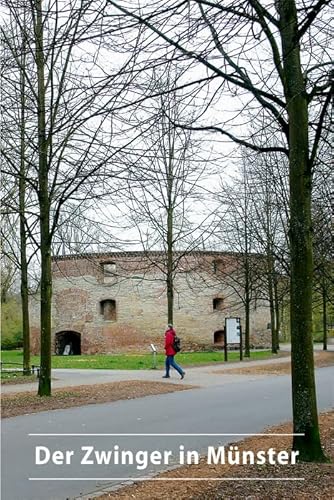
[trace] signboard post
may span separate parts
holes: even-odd
[[[224,357],[227,362],[227,348],[228,344],[239,344],[240,360],[244,359],[243,358],[242,345],[242,332],[240,318],[225,318],[224,341]]]
[[[226,323],[225,321],[224,334],[224,361],[227,362],[228,360],[227,343],[226,325]]]
[[[156,358],[157,352],[156,348],[154,344],[150,344],[150,348],[152,353],[153,359],[153,364],[152,368],[155,369],[157,368],[157,362]]]

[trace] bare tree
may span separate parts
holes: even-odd
[[[216,234],[225,250],[236,253],[235,258],[238,264],[232,273],[230,269],[221,266],[215,272],[217,279],[227,282],[233,290],[244,308],[245,316],[244,339],[245,357],[250,357],[250,338],[251,304],[255,302],[258,294],[257,285],[257,272],[259,257],[255,252],[253,224],[254,214],[254,203],[252,190],[248,173],[246,169],[246,160],[243,156],[237,175],[225,183],[222,178],[219,188],[218,200],[220,205],[218,210],[220,221],[219,230]]]
[[[330,56],[327,50],[331,36],[328,21],[329,0],[307,1],[279,0],[273,4],[265,5],[257,0],[218,2],[196,0],[179,4],[169,3],[159,10],[153,2],[141,7],[126,8],[120,1],[108,0],[109,4],[126,16],[147,28],[146,42],[151,36],[150,53],[153,43],[164,43],[203,68],[221,84],[219,95],[222,100],[227,95],[236,97],[237,117],[241,111],[252,109],[260,117],[258,129],[256,118],[252,122],[254,131],[250,135],[235,122],[235,132],[230,119],[216,120],[200,114],[196,124],[179,123],[185,128],[218,132],[236,142],[259,152],[280,151],[289,158],[289,178],[291,283],[292,388],[293,400],[294,432],[293,448],[298,450],[301,460],[325,460],[320,441],[315,391],[312,331],[312,283],[313,269],[311,205],[312,175],[331,100]],[[278,146],[263,139],[261,131],[264,115],[271,121],[282,143]],[[208,107],[214,102],[211,93]]]
[[[312,213],[314,222],[314,278],[315,298],[319,297],[319,301],[314,304],[314,311],[321,305],[322,313],[323,349],[327,351],[328,324],[329,308],[333,309],[334,299],[334,287],[333,244],[333,236],[332,232],[333,214],[331,203],[331,187],[333,184],[333,175],[329,161],[328,168],[323,168],[321,175],[317,175],[315,181],[315,188]]]
[[[101,65],[103,47],[87,45],[88,39],[101,38],[100,26],[103,15],[103,3],[74,1],[70,5],[60,0],[45,3],[39,0],[22,3],[18,0],[5,0],[7,22],[1,29],[3,42],[16,64],[16,73],[24,76],[24,84],[28,90],[30,111],[28,116],[22,118],[20,128],[14,128],[8,142],[3,146],[2,153],[8,174],[28,184],[36,200],[39,228],[35,241],[39,249],[41,274],[40,279],[40,319],[41,365],[38,395],[51,395],[51,302],[52,288],[51,259],[52,241],[57,229],[59,218],[64,206],[76,196],[78,205],[85,199],[91,199],[104,193],[103,180],[107,174],[111,178],[126,168],[113,161],[115,155],[130,139],[120,140],[114,148],[111,141],[118,135],[111,130],[109,113],[132,78],[131,66],[132,54],[122,60],[116,67]],[[16,161],[19,143],[22,149],[24,144],[24,162]],[[22,59],[22,48],[20,42],[23,38],[27,57]],[[24,21],[28,15],[33,29],[28,30]],[[97,69],[94,75],[91,71],[92,66]],[[108,90],[113,81],[113,91]],[[21,33],[20,38],[16,37],[17,32]],[[10,29],[15,22],[15,30]],[[29,59],[29,67],[24,65]],[[122,76],[115,82],[118,75]]]
[[[128,182],[128,200],[126,204],[130,221],[136,229],[150,269],[158,268],[165,280],[167,299],[167,315],[168,323],[173,323],[173,318],[175,283],[174,279],[180,268],[186,254],[198,248],[203,243],[203,236],[213,218],[209,210],[205,209],[205,192],[200,185],[204,178],[209,176],[209,162],[203,159],[199,145],[192,140],[191,132],[176,128],[173,124],[185,112],[183,102],[187,98],[184,94],[166,91],[172,88],[177,77],[177,70],[164,69],[162,80],[154,71],[152,79],[161,90],[161,95],[145,104],[146,112],[140,111],[136,128],[142,129],[139,146],[127,159],[131,166],[131,175]],[[195,211],[195,204],[202,209]]]
[[[277,153],[268,154],[264,156],[255,153],[248,155],[248,167],[253,187],[253,194],[255,215],[252,229],[257,251],[265,256],[266,265],[261,270],[263,284],[267,290],[267,295],[269,299],[271,322],[272,352],[277,354],[279,347],[280,313],[280,305],[282,298],[280,291],[290,273],[289,264],[287,227],[289,220],[289,209],[287,201],[288,181],[288,168],[286,159]]]
[[[8,230],[8,229],[12,230],[12,224],[5,222],[5,218],[6,217],[2,216],[1,239],[1,264],[0,268],[1,276],[1,304],[6,303],[8,299],[9,294],[12,289],[17,277],[18,271],[16,260],[15,252],[16,250],[13,246],[14,242],[8,241],[8,239],[4,237]]]

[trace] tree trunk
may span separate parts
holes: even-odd
[[[41,327],[40,366],[40,372],[38,394],[41,396],[51,396],[51,299],[52,291],[51,268],[51,254],[48,235],[49,215],[42,202],[40,205],[41,215],[41,300]],[[42,210],[46,211],[43,216]]]
[[[20,72],[20,85],[21,89],[20,96],[21,103],[20,130],[20,166],[19,189],[19,210],[20,232],[20,249],[21,295],[22,320],[23,340],[23,374],[28,375],[31,373],[30,368],[30,336],[29,313],[28,278],[28,267],[26,251],[27,242],[26,229],[25,208],[26,186],[25,150],[25,111],[26,107],[25,90],[25,75],[24,70],[26,66],[25,60],[26,58],[26,47],[25,32],[23,32],[22,49],[22,68]]]
[[[271,350],[273,354],[277,354],[276,335],[276,322],[274,304],[274,299],[272,289],[270,293],[269,291],[269,300],[270,316],[271,324],[270,322],[271,334]]]
[[[245,264],[245,328],[244,343],[245,347],[244,356],[246,357],[250,357],[250,305],[251,301],[250,284],[250,279],[249,272],[250,274],[249,263],[248,247],[246,243],[247,250]]]
[[[21,287],[21,298],[22,318],[23,340],[23,371],[24,375],[30,375],[30,335],[29,312],[28,280],[28,268],[26,254],[26,244],[25,221],[24,213],[22,213],[21,200],[24,196],[24,191],[21,193],[21,185],[20,188],[20,241]],[[22,177],[20,177],[20,185],[21,181]]]
[[[36,2],[36,21],[35,28],[36,50],[37,84],[38,82],[38,158],[39,180],[39,188],[38,195],[39,199],[40,221],[40,243],[41,265],[41,302],[40,333],[41,337],[40,366],[40,372],[38,392],[40,396],[51,396],[51,299],[52,289],[51,266],[51,247],[50,224],[49,220],[50,216],[50,204],[48,188],[48,160],[47,156],[48,148],[46,133],[45,87],[44,68],[43,34],[42,13],[42,0]]]
[[[167,280],[166,278],[167,285],[167,293],[168,323],[173,324],[174,295],[173,270],[173,208],[169,205],[167,216]]]
[[[175,132],[170,122],[167,122],[168,138],[168,155],[166,167],[167,181],[167,242],[167,292],[168,324],[173,324],[174,318],[173,312],[174,310],[174,283],[173,254],[174,222],[174,203],[173,196],[174,174],[173,170],[174,164],[174,136]]]
[[[292,391],[294,433],[303,433],[303,436],[294,436],[293,449],[299,451],[299,459],[303,461],[324,461],[325,459],[321,446],[319,431],[314,374],[312,327],[312,287],[313,265],[311,211],[311,186],[312,182],[311,167],[308,157],[308,104],[304,80],[301,68],[296,5],[294,0],[278,0],[277,6],[280,17],[280,31],[282,44],[284,71],[284,86],[289,122],[289,171],[290,193],[290,230],[291,268],[291,306],[290,313],[291,331]]]
[[[272,261],[271,250],[268,244],[267,253],[268,277],[268,294],[269,298],[270,318],[271,322],[270,326],[271,330],[271,347],[272,353],[277,354],[276,329],[275,312],[274,305],[274,301],[273,278],[273,266]]]
[[[244,290],[245,294],[245,317],[244,354],[245,357],[250,357],[250,314],[251,292],[250,265],[250,245],[249,238],[248,215],[249,205],[248,207],[249,196],[247,172],[246,173],[245,163],[243,163],[244,194],[244,243],[245,249],[244,258],[245,286]]]
[[[322,295],[323,315],[323,350],[327,350],[327,297],[325,284],[323,284],[322,289]]]
[[[250,301],[248,297],[246,298],[245,307],[245,346],[244,357],[250,357]]]
[[[278,285],[276,276],[275,275],[274,282],[274,299],[275,319],[275,333],[276,347],[277,353],[280,349],[280,341],[279,337],[281,325],[280,314],[279,302],[278,291]]]
[[[274,263],[273,248],[270,212],[271,203],[270,196],[268,192],[268,181],[266,181],[266,217],[266,234],[267,242],[266,249],[268,281],[268,291],[271,325],[270,323],[271,335],[271,349],[273,354],[277,354],[277,342],[275,312],[274,281],[275,268]]]

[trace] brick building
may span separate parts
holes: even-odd
[[[164,253],[160,252],[120,252],[112,253],[63,256],[53,259],[52,353],[62,354],[66,345],[70,345],[73,354],[114,353],[128,351],[148,351],[150,343],[155,343],[161,352],[163,344],[163,333],[166,327],[167,317],[166,278],[164,272],[166,265]],[[201,349],[211,347],[215,344],[221,345],[225,317],[240,317],[244,326],[244,311],[235,289],[228,284],[228,276],[238,272],[238,254],[211,252],[194,252],[186,255],[175,254],[174,303],[174,325],[185,349]],[[270,332],[267,328],[270,320],[268,303],[262,300],[255,300],[251,309],[251,343],[256,346],[268,346],[270,342]],[[39,351],[39,302],[36,296],[31,303],[31,335],[33,352]]]

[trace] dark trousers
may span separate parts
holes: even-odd
[[[166,374],[164,374],[168,377],[169,375],[171,365],[181,376],[184,373],[181,367],[175,362],[174,357],[173,355],[167,355],[165,360]]]

